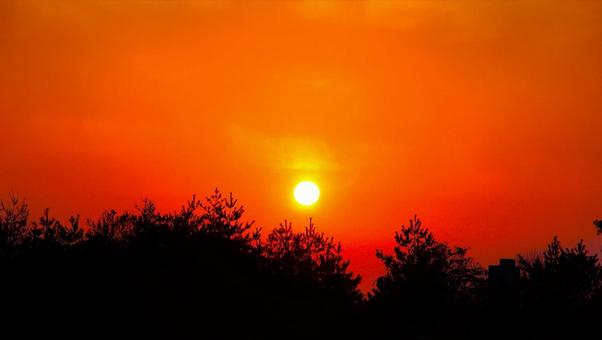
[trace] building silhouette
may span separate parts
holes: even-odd
[[[490,265],[488,271],[488,284],[491,293],[504,295],[511,294],[518,294],[520,275],[520,271],[514,259],[500,259],[499,264],[497,265]]]
[[[488,285],[489,305],[490,311],[493,315],[493,318],[506,324],[511,323],[518,314],[520,303],[520,271],[514,259],[500,259],[499,265],[490,265],[488,269]]]

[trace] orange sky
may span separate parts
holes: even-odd
[[[542,247],[555,233],[567,244],[582,238],[596,243],[592,219],[602,218],[602,1],[341,1],[58,1],[0,1],[0,192],[15,192],[29,201],[37,215],[46,205],[59,216],[76,213],[95,218],[104,208],[130,209],[144,197],[154,199],[163,209],[173,209],[194,193],[207,194],[216,186],[235,193],[246,206],[249,217],[268,230],[286,217],[300,228],[311,215],[319,228],[342,242],[355,270],[365,276],[364,288],[369,286],[381,269],[374,256],[374,249],[392,247],[393,233],[415,213],[443,240],[470,247],[473,255],[483,264]],[[314,179],[322,188],[321,202],[313,209],[301,209],[291,201],[293,185],[301,179]]]

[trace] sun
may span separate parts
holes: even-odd
[[[299,204],[306,206],[310,206],[316,203],[320,196],[320,190],[318,186],[314,183],[310,181],[302,181],[295,186],[294,193],[294,197]]]

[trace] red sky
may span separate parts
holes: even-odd
[[[444,241],[470,247],[472,255],[485,266],[503,256],[540,249],[555,233],[568,245],[580,239],[599,244],[591,221],[602,216],[602,1],[261,1],[58,1],[1,1],[0,10],[0,192],[14,192],[27,199],[37,216],[45,206],[61,217],[76,213],[95,218],[106,208],[130,209],[147,196],[165,210],[174,209],[193,194],[207,195],[216,186],[235,193],[248,210],[248,217],[268,231],[286,217],[300,229],[311,215],[319,228],[342,242],[355,270],[364,276],[367,288],[382,270],[374,256],[375,248],[391,249],[394,232],[415,213]],[[300,179],[312,179],[320,185],[323,194],[317,206],[303,210],[292,201],[292,188]]]

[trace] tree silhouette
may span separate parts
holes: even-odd
[[[9,200],[7,203],[0,199],[0,245],[3,250],[7,250],[7,248],[15,245],[20,242],[28,223],[29,209],[26,202],[20,202],[17,196],[10,194]]]
[[[290,275],[310,279],[322,289],[328,290],[331,296],[335,295],[342,298],[357,302],[361,301],[362,295],[358,288],[361,278],[349,271],[349,261],[343,258],[341,245],[332,239],[317,231],[311,217],[303,232],[295,233],[292,228],[292,224],[285,220],[282,224],[268,235],[267,240],[263,247],[263,254],[275,270]]]
[[[270,291],[277,299],[270,299],[271,309],[277,311],[281,315],[273,315],[281,323],[288,324],[290,328],[289,333],[294,333],[296,338],[326,338],[328,334],[338,334],[338,336],[350,329],[346,322],[356,311],[356,307],[362,302],[362,295],[358,288],[360,277],[349,271],[349,261],[344,259],[341,245],[317,230],[311,218],[303,231],[295,232],[291,224],[286,220],[270,233],[264,242],[259,244],[268,271],[272,277],[275,284]]]
[[[242,221],[244,210],[231,195],[226,198],[217,190],[202,203],[194,197],[177,212],[166,214],[160,213],[152,201],[147,201],[133,213],[116,214],[113,210],[104,214],[100,220],[91,224],[90,240],[100,241],[100,252],[109,249],[108,258],[116,256],[119,263],[108,266],[104,263],[99,264],[109,277],[117,275],[132,291],[128,308],[133,309],[139,317],[139,325],[150,334],[160,334],[166,337],[184,337],[188,332],[206,336],[219,334],[229,337],[241,337],[255,318],[251,312],[254,307],[260,305],[264,277],[259,266],[260,260],[252,245],[253,239],[260,236],[258,231],[250,231],[252,223]],[[241,316],[232,319],[228,314],[235,311]],[[235,322],[239,327],[231,327]]]
[[[586,329],[587,320],[592,316],[591,312],[595,295],[599,293],[602,270],[597,255],[589,255],[582,240],[573,248],[563,248],[555,236],[542,255],[529,260],[519,254],[519,264],[521,268],[522,280],[522,299],[525,312],[528,316],[531,328],[535,328],[534,333],[547,334],[551,336],[561,334],[565,336],[575,336],[575,331]]]
[[[376,280],[376,287],[371,294],[371,299],[377,311],[385,322],[382,327],[397,327],[392,320],[400,320],[406,325],[404,330],[411,336],[434,336],[445,329],[449,336],[453,335],[453,328],[451,322],[456,314],[466,314],[476,288],[482,284],[483,271],[471,258],[466,256],[468,250],[459,247],[451,248],[445,243],[438,242],[427,228],[423,227],[421,221],[415,217],[406,226],[402,226],[400,231],[395,233],[394,255],[389,255],[379,250],[375,255],[385,266],[385,274]]]
[[[232,192],[225,198],[217,188],[214,193],[203,202],[198,203],[204,212],[201,218],[202,223],[199,230],[210,235],[216,235],[224,238],[247,241],[258,237],[258,231],[253,235],[249,233],[252,227],[254,222],[242,222],[241,219],[244,213],[244,207],[238,205],[238,200],[233,197]]]
[[[344,259],[341,245],[317,231],[312,221],[303,232],[295,233],[287,222],[262,240],[260,230],[244,219],[244,209],[232,195],[224,195],[216,189],[207,199],[199,200],[194,196],[176,212],[161,213],[152,201],[146,200],[132,212],[105,211],[98,220],[89,220],[86,233],[80,226],[78,216],[72,217],[66,225],[51,217],[47,209],[38,222],[27,222],[27,207],[15,199],[3,206],[0,220],[5,241],[1,250],[11,256],[3,270],[10,279],[0,283],[2,291],[15,291],[7,305],[23,314],[28,307],[36,310],[29,322],[49,327],[61,322],[51,307],[60,305],[79,312],[72,316],[70,326],[73,332],[94,329],[98,333],[108,336],[117,333],[138,337],[187,338],[189,334],[213,338],[251,338],[280,339],[284,333],[287,338],[322,338],[349,328],[344,325],[345,318],[355,315],[355,307],[361,303],[362,295],[358,288],[360,278],[349,271],[349,261]],[[44,292],[31,294],[40,284],[45,288]]]
[[[28,243],[39,243],[57,248],[67,248],[73,246],[77,243],[82,241],[84,236],[84,232],[79,225],[80,216],[73,216],[69,218],[69,225],[64,225],[59,221],[49,215],[49,209],[45,209],[43,214],[40,218],[38,223],[32,223],[26,230],[23,242]],[[30,244],[30,246],[35,247],[41,245]]]
[[[87,239],[100,239],[108,241],[116,241],[123,240],[130,235],[133,230],[129,223],[130,214],[120,214],[119,216],[115,210],[110,210],[102,213],[98,220],[92,220],[88,221],[89,227],[88,231],[86,235]]]
[[[354,338],[463,339],[523,338],[528,339],[584,338],[602,317],[602,270],[596,255],[589,255],[582,241],[573,248],[563,248],[556,237],[541,255],[530,258],[518,257],[520,269],[520,294],[499,295],[495,301],[484,287],[483,270],[468,256],[466,248],[452,247],[440,241],[415,217],[395,234],[395,245],[391,255],[379,250],[375,255],[385,266],[385,273],[377,279],[375,288],[365,300],[358,288],[360,278],[351,271],[340,244],[317,229],[311,219],[306,227],[297,232],[287,220],[264,237],[251,221],[245,221],[244,210],[232,194],[224,195],[217,190],[201,201],[194,196],[177,211],[164,213],[148,200],[131,212],[108,211],[81,227],[79,216],[72,216],[66,224],[54,218],[47,209],[38,220],[30,221],[28,205],[12,194],[8,202],[0,202],[0,289],[4,314],[0,318],[0,337],[14,330],[24,337],[77,337],[81,336],[184,339],[195,338],[228,339],[346,339]],[[511,298],[512,309],[498,301]]]

